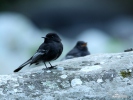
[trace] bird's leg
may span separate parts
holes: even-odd
[[[50,62],[49,63],[51,67],[48,68],[51,69],[52,69],[56,67],[57,66],[52,66]]]
[[[44,64],[46,68],[48,68],[45,63]]]
[[[45,62],[43,62],[47,70],[48,67],[47,67]],[[44,70],[45,70],[45,68],[41,69]]]

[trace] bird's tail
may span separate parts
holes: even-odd
[[[14,70],[14,72],[16,72],[20,71],[23,67],[27,65],[31,62],[31,58],[28,60],[17,68],[17,69]]]

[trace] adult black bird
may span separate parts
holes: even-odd
[[[65,59],[70,59],[78,57],[82,57],[88,55],[90,55],[90,51],[89,53],[87,46],[87,43],[83,41],[78,41],[74,48],[70,51],[69,51],[65,57]]]
[[[50,69],[51,68],[55,67],[50,64],[50,61],[55,60],[60,56],[63,50],[63,45],[62,45],[60,37],[55,33],[49,33],[45,36],[47,37],[41,37],[44,38],[44,41],[40,46],[37,51],[31,58],[21,65],[16,69],[15,68],[14,72],[18,72],[19,71],[25,66],[29,64],[31,65],[33,64],[37,65],[42,62],[43,62],[47,69],[46,63],[45,65],[45,62],[49,62],[50,66],[51,65]]]

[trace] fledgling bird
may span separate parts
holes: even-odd
[[[83,41],[78,41],[74,48],[66,54],[65,59],[70,59],[78,57],[82,57],[88,55],[90,55],[90,51],[89,53],[87,46],[87,43]]]
[[[43,62],[46,68],[48,67],[46,66],[45,62],[49,62],[49,63],[51,67],[49,68],[51,68],[55,67],[51,65],[50,61],[55,60],[62,54],[63,49],[63,45],[62,45],[60,37],[55,33],[49,33],[45,36],[47,37],[41,37],[44,38],[44,41],[40,46],[37,51],[31,58],[21,65],[16,69],[15,68],[14,72],[18,72],[19,71],[25,66],[29,64],[31,65],[33,64],[37,65],[42,62]]]

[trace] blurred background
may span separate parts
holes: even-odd
[[[41,37],[46,35],[49,32],[54,32],[58,33],[61,37],[64,45],[64,50],[62,56],[58,60],[62,59],[70,49],[72,49],[78,40],[82,40],[87,42],[89,50],[91,54],[102,53],[108,53],[123,52],[125,49],[133,47],[133,0],[75,0],[0,0],[0,74],[6,74],[13,73],[13,70],[28,59],[35,53],[39,46],[43,41]]]

